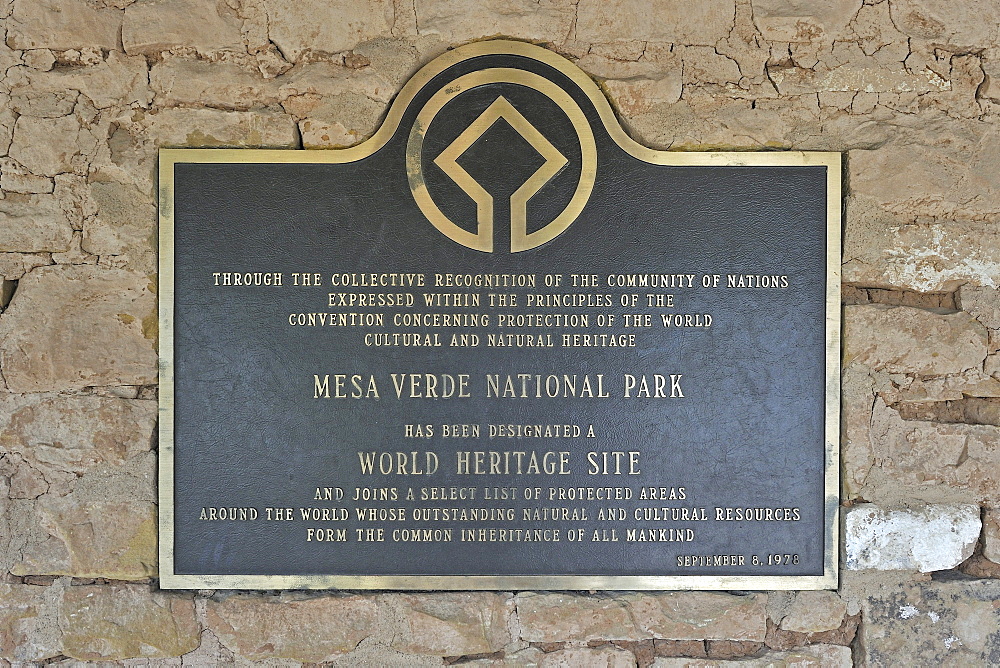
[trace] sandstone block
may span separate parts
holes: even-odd
[[[1000,10],[995,3],[984,0],[974,0],[962,3],[950,3],[943,0],[901,0],[893,3],[893,19],[906,34],[929,41],[936,45],[959,51],[997,43]]]
[[[525,593],[517,596],[517,607],[522,639],[529,642],[559,642],[571,640],[637,640],[649,636],[637,627],[626,602],[618,598],[586,597],[560,593],[544,594]]]
[[[620,40],[662,42],[695,45],[713,45],[720,40],[728,37],[733,26],[736,3],[732,0],[709,0],[692,5],[682,0],[581,0],[578,6],[578,17],[576,27],[577,39],[582,42],[604,42]],[[650,20],[654,15],[657,20]]]
[[[67,589],[62,603],[60,625],[64,629],[63,654],[84,661],[119,661],[132,658],[145,658],[176,657],[198,648],[201,629],[196,619],[193,599],[187,595],[152,593],[147,586],[127,585],[123,586],[76,586]]]
[[[93,154],[97,142],[91,134],[81,129],[80,121],[74,116],[66,116],[52,119],[21,116],[14,126],[13,142],[9,154],[29,171],[37,175],[54,176],[61,173],[79,171],[85,169],[87,156]]]
[[[992,508],[987,510],[984,517],[983,540],[984,545],[983,554],[987,559],[995,563],[1000,564],[1000,510]]]
[[[978,287],[971,285],[964,285],[959,288],[957,298],[961,309],[969,313],[989,329],[1000,329],[1000,289],[988,287]]]
[[[275,105],[279,103],[278,87],[274,80],[265,79],[259,74],[233,63],[221,62],[209,62],[185,58],[169,57],[152,67],[149,74],[150,84],[156,95],[156,104],[163,107],[190,106],[205,106],[221,109],[246,110],[257,107]]]
[[[393,18],[393,4],[388,0],[374,0],[360,5],[349,0],[264,0],[269,22],[269,36],[285,56],[293,62],[351,50],[359,44],[379,36],[389,35]],[[470,10],[471,6],[465,6],[463,10]]]
[[[125,9],[122,31],[122,41],[127,54],[154,54],[178,48],[191,48],[200,53],[211,53],[219,51],[245,52],[241,31],[241,21],[228,8],[226,2],[190,0],[137,0]]]
[[[33,498],[39,494],[20,493],[19,486],[56,495],[69,494],[71,484],[91,469],[103,465],[117,466],[138,454],[149,451],[157,414],[156,402],[119,399],[102,397],[31,394],[0,396],[0,449],[9,458],[18,457],[25,464],[12,473],[11,498]]]
[[[297,130],[294,122],[287,114],[261,111],[253,112],[228,112],[211,109],[164,109],[146,117],[143,127],[144,133],[160,147],[247,147],[270,148],[295,148],[298,142]]]
[[[101,256],[117,256],[130,269],[146,274],[154,274],[157,270],[157,212],[149,196],[142,193],[134,186],[111,182],[101,182],[90,185],[90,193],[96,206],[97,216],[85,221],[82,245],[82,251]]]
[[[536,2],[529,0],[503,0],[471,4],[458,0],[418,0],[415,4],[417,27],[419,34],[437,33],[444,42],[462,42],[475,38],[501,34],[523,39],[561,39],[570,32],[574,16],[574,5],[566,0],[543,0]]]
[[[69,109],[65,111],[65,103],[54,110],[64,112],[53,115],[64,115],[71,112],[79,92],[98,109],[106,109],[115,105],[126,107],[134,106],[145,108],[152,99],[148,83],[148,68],[144,57],[138,56],[131,57],[112,51],[107,58],[94,65],[82,67],[60,68],[46,72],[34,72],[15,81],[12,87],[13,102],[18,108],[38,116],[37,106],[47,99],[58,101],[65,99],[69,101]],[[50,101],[48,107],[55,107]]]
[[[823,3],[814,3],[791,0],[756,0],[753,4],[754,20],[765,40],[776,42],[806,43],[811,42],[830,43],[843,34],[848,25],[858,12],[857,4],[845,0]]]
[[[61,633],[58,627],[56,613],[61,592],[61,586],[48,587],[16,584],[0,584],[0,660],[11,661],[15,666],[46,659],[62,654]]]
[[[2,276],[8,281],[20,280],[26,273],[37,267],[52,264],[50,257],[47,253],[20,253],[0,252],[0,276]]]
[[[18,575],[68,575],[87,578],[107,578],[119,580],[145,579],[156,574],[157,515],[155,505],[144,501],[95,502],[79,499],[74,493],[64,497],[43,496],[35,505],[39,523],[51,535],[48,539],[27,549],[21,562],[12,567],[12,572]]]
[[[766,634],[766,595],[756,594],[741,596],[720,593],[698,592],[677,592],[671,593],[638,595],[628,599],[628,611],[646,637],[680,640],[734,640],[763,641]]]
[[[43,194],[20,194],[8,193],[6,197],[0,201],[0,252],[14,252],[27,253],[67,251],[70,247],[73,231],[56,196]]]
[[[851,649],[843,646],[818,644],[782,652],[769,652],[759,657],[734,660],[691,659],[681,658],[656,658],[651,668],[849,668],[853,665]]]
[[[9,388],[15,392],[42,392],[101,385],[147,385],[157,382],[157,358],[156,345],[157,317],[153,283],[144,275],[117,269],[65,265],[38,268],[25,275],[12,302],[0,320],[0,363]]]
[[[339,654],[351,651],[364,639],[374,633],[378,625],[376,603],[372,597],[352,596],[328,596],[312,598],[291,594],[279,597],[266,597],[254,595],[235,595],[220,601],[209,599],[206,618],[209,627],[218,637],[223,645],[243,659],[254,661],[284,659],[305,662],[319,662],[332,660]]]
[[[848,569],[909,570],[928,572],[954,568],[971,556],[977,543],[982,525],[978,506],[936,504],[917,509],[887,509],[871,504],[861,504],[847,511],[845,525],[846,563]]]
[[[844,313],[844,366],[856,361],[872,368],[892,373],[908,373],[923,376],[954,374],[981,366],[987,354],[988,336],[986,328],[967,313],[941,315],[925,310],[906,307],[885,307],[878,305],[845,306]]]
[[[590,666],[602,668],[633,668],[637,665],[635,655],[627,651],[611,647],[602,647],[600,648],[570,648],[540,655],[537,665],[540,668],[574,668],[580,666]]]
[[[40,194],[51,194],[54,189],[54,181],[50,178],[30,174],[22,167],[12,160],[5,160],[0,163],[0,189],[7,193]]]
[[[400,595],[386,598],[403,619],[401,633],[394,634],[391,646],[398,651],[410,654],[423,654],[439,656],[456,656],[491,653],[499,650],[512,641],[507,626],[508,611],[504,597],[490,593],[442,594],[432,595]]]
[[[863,623],[859,629],[860,637],[858,663],[870,666],[983,666],[995,663],[1000,649],[1000,608],[995,604],[1000,598],[1000,580],[967,580],[969,581],[907,583],[871,589],[861,601]]]
[[[114,50],[118,47],[118,35],[122,20],[122,12],[112,9],[96,9],[86,2],[58,0],[18,0],[14,4],[8,27],[7,44],[14,49],[34,49],[43,48],[59,51],[92,47],[99,49]]]
[[[797,593],[780,624],[780,628],[787,631],[803,633],[813,633],[839,629],[843,622],[847,611],[847,603],[834,592],[822,591],[803,591]]]

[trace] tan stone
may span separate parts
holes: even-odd
[[[241,33],[241,22],[232,12],[224,1],[216,0],[138,0],[126,8],[122,30],[122,41],[127,54],[153,54],[178,48],[190,48],[200,53],[210,53],[222,51],[246,52]]]
[[[732,0],[709,0],[692,4],[683,0],[580,0],[576,28],[576,38],[583,42],[604,42],[618,40],[665,42],[689,45],[714,45],[718,40],[728,37],[733,25],[736,3]]]
[[[797,593],[780,624],[780,628],[784,630],[803,633],[812,633],[838,629],[842,624],[847,611],[847,603],[834,592],[818,591],[803,591]]]
[[[27,253],[20,253],[0,252],[0,275],[9,281],[19,280],[29,271],[37,267],[52,264],[50,256],[46,253],[35,254]]]
[[[393,18],[393,4],[388,0],[375,0],[361,4],[346,0],[264,0],[269,24],[269,36],[285,56],[293,62],[349,51],[360,43],[388,34]],[[466,11],[472,7],[465,5]]]
[[[851,648],[842,646],[818,644],[783,652],[768,652],[758,657],[734,660],[689,659],[683,658],[656,658],[651,668],[849,668],[853,665]]]
[[[144,658],[175,657],[198,648],[200,628],[195,616],[194,603],[189,595],[154,593],[146,586],[126,585],[122,586],[80,586],[67,588],[62,606],[60,624],[64,628],[63,653],[72,658],[85,661],[118,661],[131,658]]]
[[[365,96],[346,92],[324,102],[309,110],[307,119],[300,124],[304,148],[336,148],[354,145],[373,134],[384,110],[384,105]]]
[[[146,274],[157,273],[157,212],[149,197],[133,186],[111,182],[91,184],[90,190],[97,209],[97,216],[87,220],[84,226],[82,248],[85,252],[102,256],[117,255],[127,268]]]
[[[0,322],[0,362],[8,387],[15,392],[41,392],[100,385],[145,385],[157,382],[157,317],[153,284],[147,276],[128,271],[87,266],[40,267],[25,275],[12,302]]]
[[[16,575],[69,575],[77,577],[125,580],[144,579],[156,574],[156,542],[157,530],[155,505],[144,501],[89,502],[77,500],[75,493],[64,497],[43,496],[35,506],[41,526],[50,534],[50,538],[29,548],[24,554],[22,560],[11,569]]]
[[[753,0],[754,20],[766,40],[777,42],[812,42],[829,43],[844,33],[848,25],[858,12],[858,4],[847,0],[837,0],[833,2],[816,3],[805,0]]]
[[[150,84],[156,94],[156,105],[163,107],[188,106],[205,106],[222,109],[246,110],[257,107],[278,105],[280,99],[277,85],[274,80],[265,79],[259,74],[234,63],[201,61],[183,58],[170,57],[153,66],[149,73]]]
[[[736,640],[763,641],[766,634],[766,595],[756,594],[741,596],[719,593],[697,592],[670,593],[638,595],[629,599],[627,608],[638,627],[655,638],[682,640]]]
[[[591,640],[638,640],[649,636],[637,627],[626,601],[618,598],[588,597],[560,593],[544,594],[525,593],[517,596],[517,610],[522,639],[529,642],[558,642],[572,640],[584,641]]]
[[[944,0],[893,0],[893,18],[902,31],[911,36],[927,40],[936,45],[961,50],[980,48],[997,43],[1000,20],[1000,9],[995,3],[988,0],[970,0],[966,2],[955,3]]]
[[[988,338],[986,328],[967,313],[960,312],[948,315],[937,314],[926,310],[906,307],[886,307],[879,305],[845,306],[844,313],[844,341],[843,362],[845,367],[855,361],[889,373],[907,373],[925,376],[959,373],[982,365],[987,353]]]
[[[8,25],[7,44],[16,49],[30,49],[45,48],[57,51],[95,47],[99,49],[115,50],[118,46],[118,36],[122,21],[122,12],[111,9],[94,9],[87,2],[59,0],[17,0],[14,4],[13,12]]]
[[[97,64],[84,67],[60,68],[47,72],[35,72],[18,78],[11,86],[13,102],[21,113],[29,112],[35,115],[64,115],[71,112],[79,91],[99,109],[106,109],[115,105],[126,107],[147,107],[152,99],[148,83],[148,68],[144,57],[139,56],[129,57],[114,51]],[[50,114],[39,114],[38,106],[47,99],[58,101],[62,98],[68,100],[69,110],[65,109],[66,103],[57,109],[64,113]]]
[[[983,556],[987,559],[995,563],[1000,564],[1000,511],[996,508],[987,508],[984,514],[983,521]]]
[[[146,134],[160,147],[253,147],[294,148],[298,141],[296,126],[293,120],[285,114],[272,112],[227,112],[211,109],[164,109],[146,117],[142,126]]]
[[[101,465],[120,465],[138,454],[149,451],[157,413],[156,402],[127,400],[93,396],[77,396],[33,394],[0,396],[0,449],[8,458],[15,455],[25,463],[14,477],[23,484],[55,495],[69,493],[71,483],[90,470]],[[37,495],[20,494],[16,488],[11,489],[11,498],[32,498]],[[34,482],[26,483],[25,476]]]
[[[629,116],[648,112],[657,104],[677,102],[682,92],[682,71],[683,65],[679,56],[671,51],[660,53],[648,48],[654,53],[645,55],[642,62],[626,62],[593,54],[589,54],[575,63],[584,71],[601,78],[614,103],[622,114]]]
[[[331,660],[339,654],[353,650],[362,640],[374,633],[377,627],[377,608],[374,598],[358,596],[337,596],[307,597],[290,594],[281,596],[236,595],[222,600],[209,600],[206,620],[209,627],[226,647],[244,659],[252,661],[283,659],[306,662],[318,662]]]
[[[15,161],[7,159],[8,160],[0,160],[0,189],[8,193],[37,194],[51,194],[54,189],[54,180],[51,178],[32,175]]]
[[[445,656],[456,656],[491,653],[501,649],[512,640],[507,627],[508,610],[506,597],[491,593],[471,593],[459,594],[441,593],[424,595],[410,594],[393,596],[386,599],[403,620],[400,632],[393,635],[391,646],[398,651],[410,654]]]
[[[876,666],[980,666],[995,663],[998,634],[1000,630],[1000,608],[995,604],[1000,598],[1000,580],[970,580],[953,582],[905,582],[868,588],[862,593],[861,610],[864,622],[859,628],[858,661],[861,665]]]
[[[637,665],[635,656],[630,652],[612,647],[603,647],[599,648],[569,648],[541,655],[536,665],[540,668],[574,668],[582,666],[587,666],[597,668],[633,668]]]
[[[69,249],[73,232],[70,222],[66,218],[62,207],[56,196],[43,194],[20,194],[8,193],[4,199],[0,200],[0,251],[29,253],[63,251]]]
[[[488,36],[501,35],[524,39],[563,39],[571,31],[574,14],[574,4],[566,0],[487,0],[483,2],[469,3],[462,0],[417,0],[415,6],[418,34],[438,34],[444,42],[461,42]]]
[[[1000,290],[993,288],[964,285],[959,288],[957,298],[961,309],[969,313],[985,326],[991,329],[1000,329]]]
[[[35,175],[53,176],[60,173],[85,170],[87,157],[95,151],[96,139],[86,131],[81,129],[80,122],[75,116],[68,116],[52,119],[21,116],[15,125],[13,139],[9,155]]]
[[[0,583],[0,660],[8,660],[15,663],[40,661],[60,655],[62,651],[61,636],[55,614],[63,588]]]
[[[72,114],[79,97],[78,91],[63,88],[53,89],[43,89],[38,82],[45,73],[32,71],[26,68],[12,68],[6,78],[11,93],[9,103],[10,108],[22,116],[30,116],[38,118],[56,118]]]

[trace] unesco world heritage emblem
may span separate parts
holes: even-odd
[[[354,147],[327,151],[165,149],[160,152],[160,586],[165,588],[526,589],[823,589],[837,586],[840,296],[840,155],[808,152],[666,152],[648,148],[628,137],[596,82],[573,63],[539,46],[497,39],[459,47],[426,64],[398,93],[375,135]]]

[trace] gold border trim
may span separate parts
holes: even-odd
[[[159,565],[161,589],[327,589],[404,590],[803,590],[835,589],[838,585],[839,533],[841,270],[841,154],[830,152],[670,152],[647,148],[631,139],[620,125],[608,100],[590,77],[565,58],[536,45],[508,40],[491,40],[461,46],[429,62],[406,83],[392,103],[384,121],[371,138],[351,148],[332,150],[214,149],[167,148],[159,151],[159,314],[160,348],[159,375]],[[348,163],[366,158],[382,148],[398,130],[403,114],[421,88],[439,73],[464,60],[490,54],[521,56],[542,62],[566,76],[589,97],[610,137],[628,154],[647,163],[670,166],[822,166],[827,168],[826,425],[824,572],[822,576],[608,576],[586,575],[497,576],[418,576],[412,575],[344,576],[184,575],[174,573],[173,551],[174,441],[174,365],[173,342],[174,272],[174,164],[179,163],[225,163],[328,164]]]

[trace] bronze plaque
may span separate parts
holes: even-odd
[[[649,150],[628,138],[596,84],[570,62],[538,46],[494,40],[457,48],[427,65],[401,90],[376,135],[351,149],[321,151],[164,149],[160,161],[161,270],[160,573],[164,588],[525,589],[817,589],[837,585],[840,202],[840,155],[802,152],[686,153]]]

